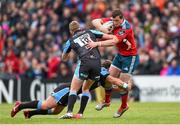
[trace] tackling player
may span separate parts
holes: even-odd
[[[58,114],[63,111],[63,110],[67,105],[68,101],[68,97],[70,90],[70,84],[66,83],[68,84],[62,84],[56,88],[54,90],[50,96],[44,101],[43,102],[40,100],[36,100],[28,102],[23,102],[17,101],[12,109],[11,113],[11,117],[13,117],[20,111],[26,109],[37,109],[35,110],[25,110],[24,113],[25,118],[30,118],[35,115],[54,115]],[[125,88],[124,89],[123,84],[127,84],[118,79],[119,78],[115,78],[109,75],[108,68],[110,67],[111,63],[110,61],[106,60],[102,65],[100,75],[100,80],[95,82],[92,86],[91,85],[90,91],[93,90],[101,85],[102,86],[105,88],[109,85],[106,83],[116,83],[120,85],[121,87],[120,91],[127,92],[127,87]],[[85,108],[81,105],[79,110],[78,113],[73,116],[75,118],[82,118]],[[77,94],[81,94],[82,92],[81,88],[77,93]]]
[[[112,16],[111,18],[107,18],[97,19],[93,20],[92,23],[96,28],[97,29],[105,33],[109,33],[109,31],[108,29],[103,27],[103,23],[110,21],[112,21],[114,26],[114,28],[112,32],[115,36],[113,39],[104,41],[94,42],[90,42],[88,43],[88,47],[95,48],[93,47],[102,46],[112,46],[116,45],[118,52],[115,56],[109,70],[111,76],[118,78],[119,78],[125,82],[131,81],[129,82],[132,83],[132,80],[131,75],[137,66],[139,62],[139,55],[138,57],[137,52],[136,43],[134,37],[134,33],[132,27],[127,20],[125,20],[121,11],[119,10],[115,10],[112,12]],[[118,110],[114,115],[115,118],[119,117],[129,108],[127,102],[128,98],[128,94],[121,96],[122,103]],[[97,107],[98,110],[101,110],[103,107],[111,105],[110,104],[110,97],[111,91],[106,91],[106,96],[105,103],[99,104]]]

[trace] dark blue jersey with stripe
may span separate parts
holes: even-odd
[[[102,38],[103,34],[102,32],[95,30],[80,30],[76,32],[72,38],[67,41],[64,48],[63,53],[69,53],[71,50],[72,49],[75,51],[78,56],[79,56],[80,60],[84,58],[97,59],[101,58],[100,57],[100,54],[98,48],[88,49],[86,45],[87,45],[87,43],[91,40],[95,42],[96,42],[96,38]]]

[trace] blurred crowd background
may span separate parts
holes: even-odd
[[[76,54],[71,53],[69,62],[63,62],[61,59],[61,54],[63,49],[63,45],[70,36],[68,28],[69,21],[75,20],[79,21],[82,28],[89,28],[91,20],[97,18],[107,17],[111,16],[111,11],[118,8],[121,9],[125,17],[132,25],[134,31],[140,57],[140,64],[135,72],[136,75],[180,75],[180,0],[2,0],[6,2],[1,3],[0,26],[0,78],[12,78],[16,77],[31,78],[46,78],[67,79],[71,79],[77,62]],[[117,50],[110,46],[109,48],[99,48],[101,54],[103,59],[108,59],[112,60]]]

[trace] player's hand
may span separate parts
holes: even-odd
[[[130,42],[127,40],[126,43],[127,47],[128,46],[127,50],[130,50],[132,46]]]
[[[86,46],[89,50],[90,49],[94,48],[98,46],[98,43],[97,42],[93,42],[93,41],[89,39],[89,41]]]

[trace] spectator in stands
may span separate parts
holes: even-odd
[[[34,70],[29,70],[34,69],[32,65],[32,59],[36,58],[39,65],[36,69],[42,70],[42,75],[39,77],[46,78],[56,78],[57,68],[61,62],[59,57],[59,55],[54,56],[53,47],[58,48],[58,54],[62,53],[63,44],[70,36],[68,29],[68,25],[71,20],[76,20],[81,23],[82,28],[86,28],[85,24],[95,18],[111,16],[111,10],[118,8],[120,8],[125,16],[135,29],[135,36],[139,52],[142,58],[139,66],[135,73],[143,75],[144,74],[158,75],[163,68],[163,64],[172,62],[172,59],[176,57],[177,67],[180,65],[180,39],[179,35],[180,31],[180,26],[179,9],[180,1],[176,0],[166,1],[168,0],[144,0],[142,1],[126,0],[119,2],[119,0],[81,0],[83,1],[78,0],[74,1],[70,0],[47,0],[43,1],[31,0],[17,0],[19,1],[12,0],[8,0],[4,6],[2,13],[0,15],[0,52],[5,68],[4,74],[14,74],[18,76],[34,77]],[[112,59],[116,50],[113,48],[101,48],[100,52],[101,52],[103,59]],[[69,68],[73,71],[76,64],[76,57],[71,53],[71,58],[68,63]],[[14,53],[13,59],[7,59],[7,56],[10,50]],[[12,64],[6,62],[16,62],[16,66],[12,66]],[[7,63],[11,68],[7,70]]]
[[[175,58],[171,61],[171,65],[168,67],[167,74],[167,75],[171,76],[169,75],[180,75],[180,66],[177,65],[177,60]]]
[[[66,81],[71,81],[73,74],[70,68],[69,68],[67,63],[65,62],[61,62],[58,68],[57,75],[57,79],[63,80]]]
[[[166,62],[164,62],[163,67],[160,72],[161,77],[162,76],[166,76],[168,71],[168,63]]]

